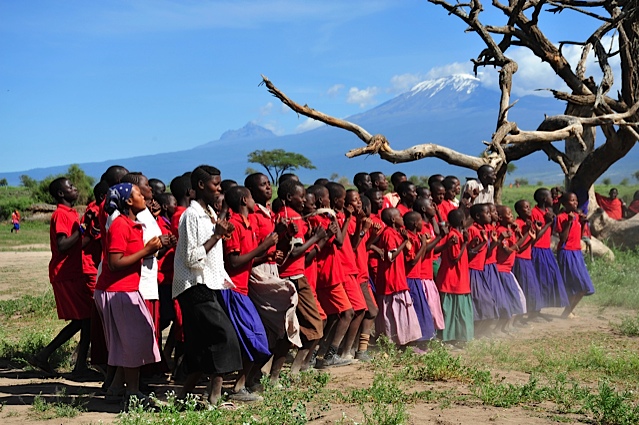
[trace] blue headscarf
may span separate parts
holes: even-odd
[[[122,213],[128,213],[128,206],[125,202],[130,198],[132,191],[132,183],[119,183],[109,188],[108,195],[105,204],[105,209],[110,216],[116,209]]]

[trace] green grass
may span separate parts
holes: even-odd
[[[621,323],[615,324],[613,326],[619,333],[625,336],[631,337],[635,337],[639,336],[639,315],[633,317],[627,316],[622,318]]]
[[[613,248],[615,256],[615,262],[598,259],[588,265],[589,270],[596,292],[593,296],[586,298],[586,302],[590,302],[604,307],[611,306],[624,307],[639,310],[639,277],[639,251],[621,251]]]
[[[74,418],[86,410],[85,407],[89,400],[87,396],[83,396],[73,397],[67,396],[64,390],[56,394],[54,401],[47,401],[41,394],[35,396],[30,410],[29,416],[38,420],[48,420],[58,418]]]
[[[49,225],[47,222],[39,221],[21,221],[21,230],[17,233],[11,233],[10,230],[13,226],[8,222],[4,222],[0,224],[0,232],[3,234],[0,237],[0,251],[10,251],[14,250],[21,245],[33,245],[37,244],[42,245],[46,245],[46,247],[38,248],[41,250],[48,250],[49,242]]]

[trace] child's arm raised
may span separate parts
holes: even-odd
[[[161,248],[162,244],[158,236],[156,236],[149,240],[142,250],[130,255],[126,256],[125,257],[123,252],[117,252],[109,253],[108,262],[109,269],[112,271],[119,271],[140,262],[141,259],[155,253]]]
[[[459,254],[451,259],[453,265],[457,264],[465,253],[466,248],[468,243],[468,238],[469,240],[468,234],[466,230],[462,231],[462,236],[463,240],[461,242]],[[451,244],[450,243],[450,248],[459,243],[458,239],[457,241],[457,236],[453,235],[449,240],[449,241],[454,238],[455,242]]]
[[[559,233],[559,241],[557,245],[557,252],[563,249],[568,238],[569,233],[573,223],[575,216],[573,212],[567,214],[568,219],[564,223],[560,224],[559,220],[557,225]],[[563,230],[558,228],[563,224]]]
[[[313,245],[317,244],[324,239],[323,245],[328,237],[327,232],[319,225],[313,234],[305,243],[301,244],[295,244],[290,251],[288,255],[288,260],[293,260],[305,254]]]
[[[399,246],[393,250],[392,249],[389,253],[388,251],[388,260],[391,262],[395,261],[397,257],[407,245],[409,242],[408,236],[407,232],[405,228],[401,228],[399,233],[403,236],[403,240]]]
[[[351,237],[351,242],[353,250],[356,251],[364,236],[368,231],[371,227],[372,223],[371,219],[361,215],[357,217],[355,233]]]
[[[420,247],[416,253],[414,258],[410,259],[405,263],[411,267],[413,267],[422,260],[426,252],[426,250],[429,240],[429,236],[426,234],[419,234],[420,243]]]

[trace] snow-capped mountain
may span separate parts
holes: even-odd
[[[368,156],[349,159],[344,156],[348,150],[363,146],[362,142],[350,132],[328,126],[324,126],[301,134],[277,136],[270,131],[250,122],[242,128],[225,132],[219,140],[209,142],[190,150],[94,163],[79,164],[87,173],[97,178],[110,164],[119,163],[132,170],[140,170],[150,177],[160,178],[168,182],[174,177],[203,163],[209,163],[221,169],[224,177],[243,182],[246,167],[260,167],[246,162],[248,152],[258,149],[273,149],[278,148],[301,153],[309,158],[318,169],[297,171],[303,182],[307,182],[336,173],[351,178],[357,172],[378,170],[388,174],[400,170],[408,175],[455,174],[462,178],[475,175],[473,171],[451,166],[438,159],[430,158],[408,163],[394,165],[375,156]],[[471,155],[478,155],[485,147],[481,142],[490,139],[496,127],[499,93],[483,87],[477,78],[465,73],[421,82],[408,91],[365,112],[346,118],[374,134],[384,134],[395,150],[423,143],[437,143]],[[534,130],[545,116],[563,113],[564,104],[551,98],[524,95],[509,112],[509,119],[516,122],[521,129]],[[543,181],[547,184],[560,183],[563,177],[557,165],[548,161],[544,154],[537,153],[517,162],[516,177],[527,177],[532,182]],[[634,173],[639,157],[639,149],[635,148],[606,175],[617,181]],[[0,178],[6,177],[11,184],[17,184],[22,173],[37,179],[53,174],[64,173],[69,166],[60,166],[13,173],[0,173]]]

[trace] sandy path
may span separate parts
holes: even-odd
[[[19,297],[24,294],[40,293],[49,289],[50,285],[48,277],[48,264],[51,257],[51,253],[47,251],[0,251],[0,299],[7,299]]]

